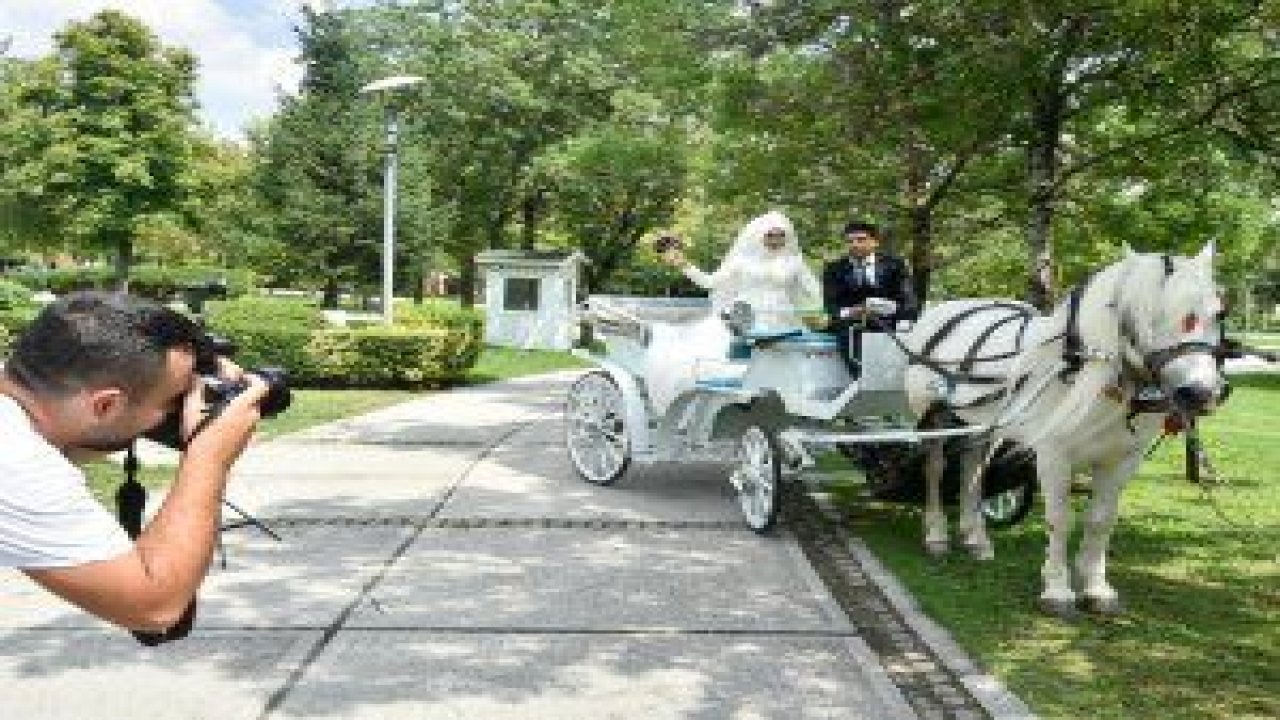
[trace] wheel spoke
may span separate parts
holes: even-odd
[[[737,492],[740,507],[749,526],[758,531],[764,530],[771,526],[777,513],[776,498],[778,475],[772,444],[766,431],[757,426],[750,426],[740,438],[738,449],[738,464],[730,480]]]
[[[581,377],[571,389],[566,407],[566,443],[570,459],[580,474],[589,481],[599,484],[608,484],[617,479],[625,469],[629,461],[629,450],[622,396],[618,388],[608,376],[597,371]]]

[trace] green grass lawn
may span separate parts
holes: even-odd
[[[1242,333],[1240,337],[1241,341],[1251,346],[1266,350],[1280,350],[1280,333],[1274,332],[1252,332],[1246,334]]]
[[[853,528],[915,594],[924,610],[952,631],[956,639],[1044,718],[1280,718],[1280,426],[1280,377],[1235,377],[1236,394],[1219,414],[1203,423],[1203,435],[1226,482],[1209,497],[1183,477],[1180,439],[1162,446],[1127,488],[1109,559],[1109,576],[1127,606],[1127,614],[1112,620],[1087,619],[1072,623],[1044,617],[1036,609],[1045,536],[1038,512],[1021,527],[995,533],[996,560],[983,564],[956,553],[943,560],[926,559],[922,552],[919,513],[904,508],[854,508]]]
[[[566,352],[535,350],[521,350],[489,346],[485,348],[475,366],[468,371],[465,379],[466,383],[481,383],[558,370],[585,368],[590,364]]]

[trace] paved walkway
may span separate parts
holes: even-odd
[[[14,572],[0,576],[0,717],[26,720],[314,718],[636,719],[981,717],[972,695],[934,712],[913,710],[886,666],[820,579],[791,532],[761,538],[745,530],[720,471],[691,467],[635,472],[613,489],[578,481],[564,457],[560,408],[570,374],[558,374],[431,395],[388,409],[255,446],[238,465],[227,497],[280,533],[279,543],[251,526],[224,532],[226,568],[215,567],[201,594],[199,622],[190,638],[158,648],[141,648],[127,635],[61,605]],[[1021,704],[977,674],[963,682],[998,717],[1025,714]],[[917,634],[938,633],[884,577],[886,596]],[[932,651],[954,670],[968,662],[942,637]]]

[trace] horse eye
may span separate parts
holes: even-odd
[[[1186,334],[1194,332],[1200,326],[1200,318],[1194,313],[1187,313],[1182,320],[1182,332]]]

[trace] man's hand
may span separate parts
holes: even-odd
[[[204,386],[195,378],[183,406],[183,431],[190,439],[178,469],[178,476],[159,511],[137,539],[133,551],[116,558],[74,567],[28,570],[27,574],[47,589],[99,617],[134,630],[162,631],[178,623],[208,569],[217,535],[221,501],[229,469],[245,448],[260,417],[259,403],[265,398],[269,386],[261,379],[226,362],[219,372],[224,379],[246,381],[246,388],[227,403],[221,413],[193,436],[189,435],[205,416]]]
[[[229,468],[246,446],[261,415],[260,404],[269,391],[269,386],[259,377],[243,370],[225,358],[219,358],[219,377],[225,381],[243,383],[247,386],[223,407],[217,417],[206,422],[207,410],[202,383],[197,379],[185,398],[183,413],[183,432],[188,441],[186,452],[187,456],[217,463],[220,467]]]
[[[861,305],[856,305],[849,307],[841,308],[840,313],[840,318],[845,319],[861,319],[865,314],[865,307]]]

